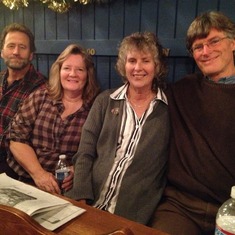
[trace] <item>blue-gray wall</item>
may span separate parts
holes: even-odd
[[[151,31],[157,34],[163,46],[170,49],[170,54],[168,59],[169,69],[168,81],[173,82],[179,79],[187,73],[195,72],[195,66],[193,60],[189,57],[185,47],[185,37],[188,26],[196,16],[202,12],[210,10],[218,10],[223,12],[230,17],[235,20],[235,0],[125,0],[113,0],[106,4],[94,4],[82,5],[78,4],[65,14],[57,13],[45,7],[39,2],[30,1],[29,7],[11,11],[0,2],[0,31],[6,25],[12,22],[18,22],[26,24],[33,32],[36,40],[37,52],[35,56],[34,63],[37,69],[47,76],[51,65],[61,51],[69,44],[74,42],[79,43],[94,53],[94,60],[97,72],[97,77],[103,89],[115,87],[121,84],[121,80],[117,74],[114,67],[116,62],[117,46],[124,36],[137,31]],[[0,70],[4,69],[4,64],[1,59]]]

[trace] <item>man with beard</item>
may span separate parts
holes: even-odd
[[[8,68],[4,71],[0,72],[0,173],[4,172],[15,179],[13,172],[8,166],[6,162],[6,152],[8,147],[5,141],[5,136],[10,122],[17,111],[20,104],[31,92],[40,87],[45,85],[46,78],[43,75],[36,71],[34,67],[31,63],[34,53],[36,49],[34,41],[34,37],[30,30],[26,26],[16,23],[12,23],[4,28],[0,40],[1,56]]]

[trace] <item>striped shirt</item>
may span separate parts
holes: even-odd
[[[136,149],[140,139],[142,130],[144,125],[147,118],[152,112],[154,107],[159,99],[167,104],[167,100],[165,94],[159,89],[157,94],[155,98],[151,102],[148,109],[145,112],[140,119],[137,116],[130,104],[127,97],[127,92],[128,84],[126,84],[120,88],[110,95],[111,99],[119,100],[124,99],[126,100],[123,110],[122,122],[120,130],[118,142],[117,147],[115,160],[108,177],[99,197],[94,206],[100,209],[106,210],[112,213],[114,213],[117,200],[123,177],[126,171],[131,164],[134,157]]]
[[[47,89],[43,87],[43,89],[38,90],[29,96],[29,98],[24,101],[13,121],[11,125],[7,139],[27,144],[33,147],[40,163],[44,170],[53,173],[59,158],[59,154],[66,154],[69,162],[72,166],[72,157],[77,151],[80,140],[81,130],[90,109],[90,105],[84,103],[79,110],[63,119],[60,117],[64,110],[64,106],[61,100],[59,101],[52,100],[48,94]],[[18,175],[26,178],[30,177],[26,171],[22,168],[12,156],[8,156],[7,160],[9,165]]]

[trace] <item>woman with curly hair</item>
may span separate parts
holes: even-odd
[[[81,142],[77,153],[74,157],[75,171],[73,188],[67,195],[77,200],[81,200],[92,205],[97,208],[116,214],[141,223],[146,224],[154,210],[160,199],[165,185],[165,175],[169,134],[169,123],[167,101],[166,97],[163,91],[165,87],[165,77],[167,70],[164,58],[164,51],[157,38],[153,33],[146,32],[144,33],[135,33],[124,38],[120,45],[116,67],[124,81],[124,85],[115,90],[109,90],[105,91],[96,98],[82,131]]]

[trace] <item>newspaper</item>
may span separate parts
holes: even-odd
[[[75,206],[68,201],[32,186],[13,179],[9,177],[4,173],[0,175],[0,204],[11,206],[25,212],[27,214],[36,220],[40,224],[47,229],[52,231],[74,218],[81,214],[85,212],[85,209]]]

